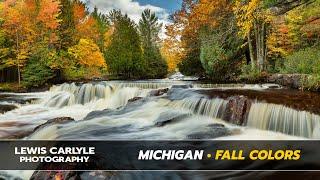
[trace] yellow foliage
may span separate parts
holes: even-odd
[[[237,23],[238,27],[240,27],[239,35],[243,38],[247,36],[254,27],[253,27],[255,23],[262,23],[258,21],[266,22],[270,22],[271,21],[273,17],[270,11],[262,8],[261,7],[262,0],[250,0],[246,3],[245,3],[241,0],[236,0],[233,10],[235,14],[237,19]]]
[[[167,63],[168,67],[168,71],[171,72],[175,72],[177,68],[177,65],[181,62],[182,58],[182,50],[178,47],[175,46],[170,39],[166,39],[163,44],[161,48],[161,54],[165,59]]]
[[[88,67],[106,67],[106,66],[102,53],[101,53],[99,48],[92,40],[86,39],[80,39],[79,43],[76,45],[68,49],[69,54],[70,54],[74,57],[77,62],[75,63]]]

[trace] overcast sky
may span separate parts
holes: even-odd
[[[148,8],[152,11],[156,13],[159,18],[160,22],[162,22],[164,25],[169,23],[168,19],[170,14],[175,11],[181,7],[181,1],[183,0],[87,0],[85,1],[89,4],[90,8],[92,8],[96,6],[100,11],[100,12],[107,13],[113,9],[119,9],[124,13],[128,14],[129,17],[136,22],[138,22],[144,9]],[[162,35],[163,37],[163,33],[162,31]]]

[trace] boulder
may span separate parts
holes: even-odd
[[[32,124],[16,121],[3,121],[5,122],[0,122],[0,128],[1,126],[2,130],[0,130],[0,138],[5,139],[20,139],[25,137],[32,133],[33,131],[28,128],[26,128]],[[15,127],[16,130],[9,130],[13,127]]]
[[[152,96],[160,96],[168,92],[169,88],[164,88],[166,89],[159,89],[150,91],[149,95]]]
[[[141,99],[133,101],[127,104],[126,106],[120,107],[117,109],[107,109],[95,111],[90,112],[83,120],[88,120],[92,119],[106,116],[121,115],[135,110],[139,107],[143,105],[145,103],[149,101],[149,99],[147,98],[141,98]]]
[[[22,131],[11,133],[1,137],[3,139],[21,139],[28,136],[29,135],[34,131],[23,130]]]
[[[244,96],[232,96],[227,99],[227,102],[226,108],[223,114],[222,119],[224,119],[224,120],[237,125],[244,125],[250,110],[251,104],[252,103],[250,99],[248,97]]]

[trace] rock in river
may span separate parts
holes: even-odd
[[[224,114],[222,119],[231,123],[238,125],[243,125],[246,123],[245,121],[247,118],[250,108],[251,104],[251,100],[245,96],[240,95],[242,96],[232,96],[227,99],[228,101]]]

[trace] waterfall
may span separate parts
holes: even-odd
[[[50,90],[53,95],[48,98],[45,98],[42,103],[46,106],[52,107],[56,107],[60,108],[65,106],[69,106],[77,104],[82,104],[82,105],[93,102],[100,101],[105,101],[105,108],[115,108],[126,105],[129,99],[139,96],[144,97],[148,95],[149,90],[139,88],[129,85],[131,87],[121,84],[110,84],[103,82],[96,84],[88,83],[80,85],[77,85],[74,83],[69,84],[65,83],[61,85],[53,86]]]
[[[172,113],[172,110],[177,110],[178,114],[187,114],[191,119],[197,117],[197,123],[210,119],[212,124],[216,119],[224,120],[226,124],[231,124],[239,126],[246,126],[250,128],[279,132],[285,134],[310,138],[320,138],[320,116],[306,111],[301,111],[280,105],[258,102],[243,96],[239,90],[239,95],[228,96],[220,99],[218,93],[208,91],[211,96],[216,96],[210,99],[208,95],[197,88],[218,88],[222,85],[206,84],[203,85],[189,82],[172,82],[164,80],[165,81],[139,81],[135,82],[113,81],[108,81],[78,84],[74,83],[66,83],[54,86],[47,92],[31,94],[40,98],[33,104],[27,104],[3,115],[0,119],[22,119],[22,121],[34,122],[34,120],[46,120],[58,116],[69,116],[81,121],[88,113],[95,111],[101,111],[105,110],[107,112],[115,110],[114,114],[122,113],[128,115],[128,112],[136,113],[135,117],[121,117],[132,122],[138,117],[139,120],[150,123],[161,114]],[[128,108],[117,108],[126,106],[129,100],[135,97],[151,97],[128,106]],[[233,87],[233,93],[241,85],[230,85],[228,86],[223,86],[222,89]],[[158,93],[157,88],[160,92],[165,88],[171,88],[165,93]],[[98,116],[103,120],[110,118],[109,116],[103,117]],[[275,85],[267,85],[269,86],[275,87]],[[26,96],[26,93],[20,96]]]
[[[144,81],[146,82],[141,81],[143,82],[111,82],[111,84],[120,88],[125,87],[134,87],[144,89],[152,89],[167,88],[172,86],[173,85],[172,82],[150,82]]]
[[[217,118],[221,118],[226,106],[226,101],[222,99],[218,98],[211,99],[194,97],[189,97],[191,98],[187,98],[180,100],[178,100],[170,101],[167,105],[176,109],[181,109],[188,110],[192,113],[199,115],[210,116],[208,117]]]
[[[310,138],[319,138],[319,130],[320,116],[304,111],[300,111],[280,105],[264,103],[259,103],[257,102],[252,104],[249,113],[247,122],[247,126],[256,128],[266,130],[274,131],[296,136],[300,136]]]

